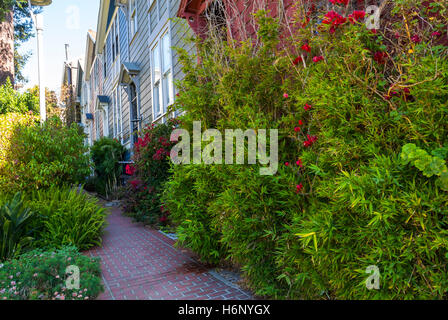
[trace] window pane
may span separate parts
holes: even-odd
[[[160,81],[161,76],[160,55],[159,45],[158,45],[153,49],[152,53],[153,63],[153,67],[154,83],[158,81]]]
[[[170,69],[171,61],[171,45],[170,40],[169,33],[166,33],[163,37],[162,41],[163,59],[163,72],[165,73]]]
[[[166,111],[168,105],[172,104],[174,100],[173,93],[173,84],[172,73],[170,72],[166,74],[165,73],[163,80],[164,100],[164,111]]]
[[[160,82],[158,82],[158,84],[154,86],[153,94],[154,104],[154,111],[155,115],[153,116],[157,117],[160,113],[160,97],[159,90]]]

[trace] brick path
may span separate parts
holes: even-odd
[[[133,223],[131,219],[123,216],[119,207],[110,208],[111,214],[108,218],[109,225],[103,238],[103,247],[90,250],[89,255],[101,258],[103,275],[104,293],[97,299],[104,300],[238,300],[251,299],[250,295],[232,284],[210,274],[208,269],[197,262],[186,253],[173,247],[174,241],[155,230],[146,228],[139,224]]]

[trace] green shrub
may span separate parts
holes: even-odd
[[[75,126],[69,128],[65,127],[59,119],[55,118],[50,119],[42,126],[32,123],[30,116],[21,117],[9,114],[1,117],[6,117],[6,121],[1,120],[2,139],[0,165],[0,187],[4,192],[13,193],[20,191],[29,191],[67,184],[81,184],[90,173],[90,163],[87,153],[87,149],[84,145],[84,135],[79,133],[79,128]],[[23,119],[19,124],[13,123],[15,117]],[[9,141],[3,142],[3,133],[9,136]]]
[[[91,156],[94,164],[95,174],[95,184],[97,192],[107,197],[114,191],[116,190],[119,184],[119,179],[122,172],[122,165],[118,162],[123,160],[125,149],[116,139],[112,139],[107,137],[103,137],[95,142],[91,149]]]
[[[7,161],[10,156],[11,149],[12,147],[11,143],[16,131],[21,127],[26,126],[33,126],[37,124],[38,118],[30,114],[9,113],[4,115],[0,114],[0,174],[4,175],[3,174],[2,170],[5,166]]]
[[[140,136],[134,147],[134,166],[126,166],[126,171],[131,177],[129,183],[125,189],[124,202],[124,209],[127,214],[139,221],[154,225],[167,225],[169,222],[169,212],[160,200],[160,195],[163,183],[167,180],[170,174],[169,151],[173,144],[169,139],[174,128],[178,125],[178,121],[174,119],[170,119],[162,124],[154,125],[150,125],[140,132]]]
[[[22,196],[18,193],[10,201],[6,201],[2,205],[0,201],[0,262],[12,258],[21,252],[22,248],[28,246],[32,240],[31,236],[31,231],[29,227],[33,214],[29,208],[24,207]]]
[[[190,249],[199,255],[201,260],[208,263],[217,263],[223,260],[226,256],[227,251],[220,241],[220,233],[213,222],[215,218],[215,213],[207,211],[209,207],[221,190],[222,182],[205,167],[197,165],[176,167],[173,172],[173,176],[166,184],[162,199],[168,209],[171,213],[172,222],[177,226],[178,244]]]
[[[178,166],[165,186],[163,199],[178,227],[181,243],[197,252],[206,260],[219,261],[223,256],[242,267],[250,285],[259,293],[279,298],[384,299],[445,299],[447,294],[446,260],[448,256],[446,236],[448,192],[444,191],[448,129],[448,67],[447,50],[430,28],[417,28],[418,22],[407,26],[417,7],[423,18],[429,14],[424,5],[415,0],[388,7],[389,20],[376,33],[366,29],[363,23],[343,19],[320,25],[313,14],[308,25],[294,31],[286,49],[278,44],[279,30],[274,20],[259,14],[258,41],[236,45],[216,42],[214,38],[198,42],[200,64],[196,64],[197,59],[180,50],[185,77],[178,85],[180,92],[175,108],[186,112],[181,126],[191,132],[193,121],[202,121],[203,127],[219,129],[278,129],[281,166],[275,177],[258,176],[258,166]],[[369,290],[366,285],[368,267],[374,265],[380,269],[380,290]],[[411,143],[423,151],[408,164],[401,159],[402,147]],[[432,20],[447,25],[437,14]],[[309,45],[309,52],[301,48],[305,44]],[[443,2],[435,1],[441,7],[447,7]],[[324,21],[331,19],[332,13],[325,16]]]
[[[26,113],[30,111],[37,113],[39,112],[39,98],[28,92],[22,93],[15,90],[12,85],[9,78],[8,78],[6,83],[0,87],[0,115],[8,113]]]
[[[16,259],[0,264],[0,300],[94,300],[103,290],[101,279],[101,271],[100,264],[97,258],[93,259],[83,255],[74,247],[63,247],[62,249],[45,251],[40,249],[32,251],[21,256]],[[73,284],[68,278],[70,275],[68,266],[75,266],[79,268],[79,288],[72,289],[67,287],[66,281]]]
[[[37,217],[34,222],[35,232],[35,247],[50,247],[60,248],[67,245],[73,245],[82,250],[86,250],[101,245],[101,236],[105,227],[107,212],[99,205],[97,200],[80,190],[53,187],[47,190],[43,190],[35,191],[27,197],[26,206],[30,207],[35,213]]]

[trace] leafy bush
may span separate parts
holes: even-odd
[[[97,192],[108,197],[111,192],[115,191],[119,184],[119,178],[122,173],[122,166],[118,162],[123,160],[125,149],[116,139],[112,139],[107,137],[103,137],[95,142],[91,149],[91,156],[94,164],[95,174],[95,184]]]
[[[258,167],[248,165],[225,167],[221,165],[174,167],[172,176],[166,184],[162,199],[178,227],[181,243],[199,253],[204,260],[218,261],[224,256],[243,268],[251,286],[260,294],[279,298],[426,299],[444,299],[447,294],[446,260],[448,256],[446,236],[448,195],[442,188],[446,164],[448,97],[448,69],[447,48],[441,35],[419,19],[430,18],[436,28],[447,28],[443,1],[432,1],[433,10],[418,1],[401,1],[386,8],[387,19],[380,30],[367,30],[362,20],[366,13],[359,12],[347,17],[334,11],[321,14],[306,7],[299,11],[310,13],[306,23],[289,38],[283,37],[288,46],[279,46],[279,27],[274,20],[258,13],[258,40],[248,43],[218,43],[213,37],[198,43],[200,64],[196,64],[197,59],[180,49],[185,79],[177,85],[181,91],[175,108],[186,112],[181,126],[191,132],[193,121],[201,120],[204,127],[219,129],[278,129],[281,165],[275,177],[258,176]],[[366,269],[373,265],[380,269],[380,290],[368,290]],[[419,149],[427,151],[418,153],[423,162],[418,163],[411,157],[412,166],[401,160],[402,151],[408,157]],[[410,153],[402,147],[412,142],[416,149]],[[429,171],[440,178],[430,177]]]
[[[6,162],[10,156],[9,154],[12,148],[11,143],[16,131],[21,127],[33,126],[37,124],[38,119],[30,113],[26,114],[12,113],[7,113],[9,114],[0,115],[0,173],[3,174],[1,170],[6,164]]]
[[[94,300],[103,290],[101,279],[101,270],[99,262],[97,258],[93,259],[83,255],[74,247],[64,247],[59,250],[52,250],[46,251],[39,249],[29,252],[16,259],[0,264],[0,300]],[[70,275],[68,266],[75,266],[79,268],[80,284],[79,288],[73,289],[67,287],[66,282]]]
[[[55,118],[50,119],[42,126],[33,123],[30,115],[22,116],[7,114],[4,122],[2,118],[0,125],[2,133],[0,168],[0,188],[5,192],[14,193],[18,191],[28,191],[67,184],[75,184],[83,182],[90,173],[90,163],[87,153],[87,149],[84,145],[84,137],[76,126],[69,128],[65,127],[59,119]],[[3,134],[8,137],[9,142],[4,140]],[[20,119],[19,123],[14,123],[14,119]]]
[[[176,167],[173,171],[174,176],[167,181],[163,195],[162,200],[170,210],[172,222],[177,226],[178,244],[190,249],[198,254],[203,261],[209,263],[217,263],[221,261],[226,257],[227,251],[220,241],[220,232],[216,228],[214,221],[216,215],[208,210],[209,207],[221,190],[222,181],[219,181],[219,177],[212,174],[207,167],[196,165]]]
[[[38,218],[34,220],[35,234],[35,241],[34,246],[39,247],[60,248],[64,246],[71,245],[75,246],[81,250],[86,250],[101,245],[101,236],[105,227],[107,212],[99,205],[97,200],[80,190],[64,188],[53,187],[47,190],[41,190],[30,193],[25,204],[33,210]]]
[[[14,89],[8,77],[6,84],[0,86],[0,115],[8,113],[26,113],[30,111],[38,113],[39,109],[39,102],[38,97],[28,92],[23,93],[23,94],[15,90]]]
[[[29,208],[24,207],[22,196],[18,192],[8,203],[8,201],[0,206],[0,262],[13,257],[21,252],[21,249],[29,245],[32,240],[31,236],[31,231],[28,227],[31,221],[33,214]]]
[[[137,220],[150,224],[156,224],[167,225],[169,213],[163,204],[160,200],[160,194],[162,190],[162,186],[169,176],[169,157],[170,149],[173,144],[170,140],[171,133],[178,124],[178,121],[174,119],[169,119],[166,123],[157,125],[149,125],[140,133],[140,137],[134,148],[134,166],[127,166],[126,171],[131,177],[124,196],[124,204],[125,212]]]

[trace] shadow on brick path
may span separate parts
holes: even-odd
[[[103,245],[88,252],[91,256],[101,258],[103,282],[105,290],[98,299],[103,300],[243,300],[252,299],[251,295],[236,286],[224,280],[214,276],[206,267],[197,262],[190,256],[184,252],[174,247],[174,241],[155,230],[146,228],[140,224],[133,223],[131,218],[123,216],[119,207],[112,207],[108,219],[109,224],[103,237]]]

